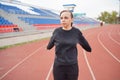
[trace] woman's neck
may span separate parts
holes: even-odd
[[[72,26],[68,27],[62,27],[63,30],[71,30],[72,28]]]

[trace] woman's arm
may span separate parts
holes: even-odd
[[[79,43],[82,47],[82,49],[83,47],[86,51],[91,52],[92,50],[88,42],[84,37],[80,31],[79,36]]]

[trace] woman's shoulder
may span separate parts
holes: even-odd
[[[82,33],[80,29],[76,27],[73,27],[74,31],[81,34]]]
[[[58,27],[54,30],[59,30],[63,27]]]
[[[74,27],[72,28],[76,31],[80,31],[80,29],[76,27]]]
[[[55,28],[55,31],[54,29],[53,33],[58,33],[61,29],[61,27],[57,27],[59,28]]]
[[[55,28],[54,32],[62,30],[61,29],[61,27],[57,27],[59,28]]]

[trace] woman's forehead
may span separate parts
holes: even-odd
[[[63,16],[70,16],[71,15],[70,12],[64,12],[60,15]]]

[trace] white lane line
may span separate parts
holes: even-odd
[[[112,41],[113,41],[119,45],[120,45],[120,43],[112,38],[109,32],[108,35]]]
[[[88,60],[86,55],[86,51],[83,49],[82,48],[84,56],[84,57],[89,70],[93,80],[96,80],[95,76],[92,70]],[[90,35],[94,34],[95,31],[90,34],[86,35],[86,37]]]
[[[45,80],[49,80],[50,74],[51,73],[53,68],[53,64],[52,64],[49,71]]]
[[[101,32],[100,32],[97,37],[97,38],[99,42],[102,46],[113,58],[120,63],[120,60],[113,55],[108,49],[104,46],[99,37],[100,37]]]
[[[88,67],[92,77],[92,80],[96,80],[95,76],[93,72],[89,63],[86,55],[86,51],[84,50],[83,49],[84,53],[85,60],[86,62]]]
[[[16,68],[26,60],[29,58],[42,48],[46,46],[42,46],[36,50],[26,57],[14,66],[10,69],[3,75],[0,77],[0,80],[1,80],[12,71]]]

